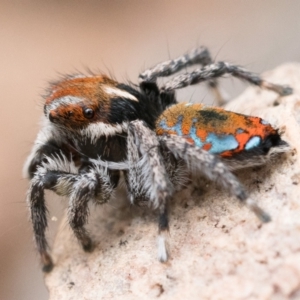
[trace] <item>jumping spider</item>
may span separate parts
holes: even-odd
[[[93,245],[85,226],[88,220],[88,203],[91,199],[97,204],[107,203],[117,185],[123,172],[131,203],[148,202],[149,206],[159,211],[159,261],[166,261],[168,257],[165,233],[168,229],[168,202],[172,199],[174,191],[180,189],[191,173],[196,171],[212,180],[221,183],[230,193],[248,206],[262,222],[267,222],[271,219],[249,196],[239,181],[230,171],[237,169],[265,163],[274,153],[287,151],[289,145],[282,140],[277,130],[261,118],[242,115],[219,108],[205,106],[201,104],[178,103],[175,94],[176,89],[207,81],[221,102],[221,96],[215,79],[227,73],[261,87],[274,91],[282,96],[292,93],[291,88],[266,82],[258,76],[240,67],[224,62],[213,63],[207,49],[200,47],[176,59],[161,63],[139,75],[139,85],[119,83],[104,75],[85,75],[68,76],[57,82],[51,84],[44,106],[44,123],[25,165],[25,172],[31,183],[28,193],[28,200],[36,245],[41,257],[44,272],[50,271],[53,266],[51,257],[47,251],[48,246],[45,234],[47,226],[47,211],[44,194],[46,188],[60,195],[69,196],[68,223],[85,251],[90,251]],[[179,74],[160,87],[157,83],[157,77],[167,77],[195,64],[202,65],[193,71]]]

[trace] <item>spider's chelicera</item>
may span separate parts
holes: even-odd
[[[276,153],[287,151],[289,145],[282,140],[277,130],[261,118],[242,115],[219,108],[207,107],[201,104],[178,103],[175,94],[176,89],[206,81],[215,92],[220,103],[222,98],[215,79],[227,73],[261,87],[274,91],[282,96],[291,94],[291,88],[266,82],[258,76],[240,67],[224,62],[213,63],[206,48],[200,47],[174,60],[165,61],[139,75],[139,86],[119,83],[104,75],[85,76],[81,75],[69,76],[51,85],[44,106],[45,120],[25,165],[25,174],[31,181],[28,193],[28,200],[36,245],[41,257],[44,271],[50,271],[53,266],[51,257],[47,251],[48,247],[45,232],[47,225],[47,210],[43,190],[48,189],[69,198],[68,221],[75,235],[86,251],[92,250],[92,243],[88,233],[84,227],[88,218],[88,203],[91,199],[96,204],[105,203],[109,200],[123,173],[128,191],[130,202],[134,204],[147,201],[151,207],[159,211],[159,261],[166,261],[168,257],[165,233],[168,229],[168,204],[171,200],[175,191],[181,189],[190,178],[190,174],[196,172],[218,182],[234,196],[244,203],[265,223],[271,219],[248,195],[240,182],[230,171],[237,169],[262,164]],[[170,76],[189,66],[198,64],[201,66],[193,71],[176,75],[162,86],[158,87],[157,78]]]

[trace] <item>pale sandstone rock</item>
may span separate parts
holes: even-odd
[[[156,215],[144,208],[130,207],[124,196],[125,192],[121,190],[111,204],[91,209],[89,229],[96,244],[95,252],[85,253],[78,244],[65,220],[61,225],[53,247],[53,255],[55,266],[52,272],[44,277],[52,300],[80,299],[198,299],[300,299],[300,171],[299,164],[300,142],[300,64],[286,64],[264,75],[270,82],[292,85],[295,94],[281,99],[275,93],[261,90],[255,87],[250,87],[239,97],[227,105],[227,109],[247,114],[263,117],[284,132],[283,139],[289,142],[293,148],[292,152],[263,167],[253,168],[238,172],[237,175],[252,196],[272,216],[273,222],[262,225],[250,211],[217,185],[206,180],[198,192],[192,186],[181,192],[175,197],[170,216],[170,246],[171,256],[168,263],[162,264],[157,261],[157,251],[156,242],[157,232]]]

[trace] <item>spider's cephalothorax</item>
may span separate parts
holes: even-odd
[[[197,172],[220,183],[245,204],[264,222],[269,221],[269,217],[248,195],[231,170],[263,163],[274,153],[283,152],[288,149],[288,144],[281,139],[276,129],[262,119],[238,114],[218,108],[206,107],[200,104],[183,103],[177,104],[175,94],[176,89],[208,80],[209,86],[216,92],[218,102],[223,100],[215,79],[227,73],[256,85],[276,92],[283,96],[293,92],[289,87],[272,84],[263,80],[258,76],[239,67],[223,62],[213,63],[206,48],[200,47],[174,60],[163,62],[139,75],[139,86],[121,84],[103,75],[84,76],[80,75],[67,77],[51,85],[49,92],[45,99],[44,111],[45,117],[44,123],[25,165],[25,175],[32,180],[28,193],[28,199],[36,244],[41,257],[44,271],[50,271],[53,265],[51,258],[47,251],[47,241],[45,235],[47,224],[44,190],[49,189],[60,195],[69,196],[68,218],[71,228],[85,250],[91,250],[92,242],[84,226],[87,222],[88,212],[88,201],[93,200],[97,205],[107,202],[118,184],[121,173],[124,175],[131,203],[146,201],[154,208],[159,209],[159,259],[164,262],[168,258],[164,233],[168,228],[168,219],[167,208],[175,190],[179,189],[188,179],[191,172]],[[202,65],[192,72],[177,75],[160,88],[157,84],[157,78],[174,74],[186,67],[195,64]]]

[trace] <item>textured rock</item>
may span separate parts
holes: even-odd
[[[273,222],[262,225],[251,212],[215,184],[204,180],[199,191],[191,186],[176,196],[171,209],[170,242],[171,257],[168,263],[162,264],[157,261],[156,237],[157,233],[156,215],[145,208],[130,207],[125,197],[125,192],[120,190],[111,204],[100,207],[91,207],[89,229],[96,246],[92,253],[85,253],[78,244],[65,220],[61,225],[53,247],[53,256],[56,268],[44,277],[50,293],[50,299],[125,299],[261,299],[300,299],[300,172],[299,163],[300,143],[300,64],[286,64],[264,75],[270,82],[292,85],[295,94],[281,99],[274,93],[250,86],[239,98],[227,104],[227,109],[264,118],[284,132],[283,139],[289,142],[294,150],[283,156],[265,166],[252,168],[236,173],[251,195],[272,216]]]

